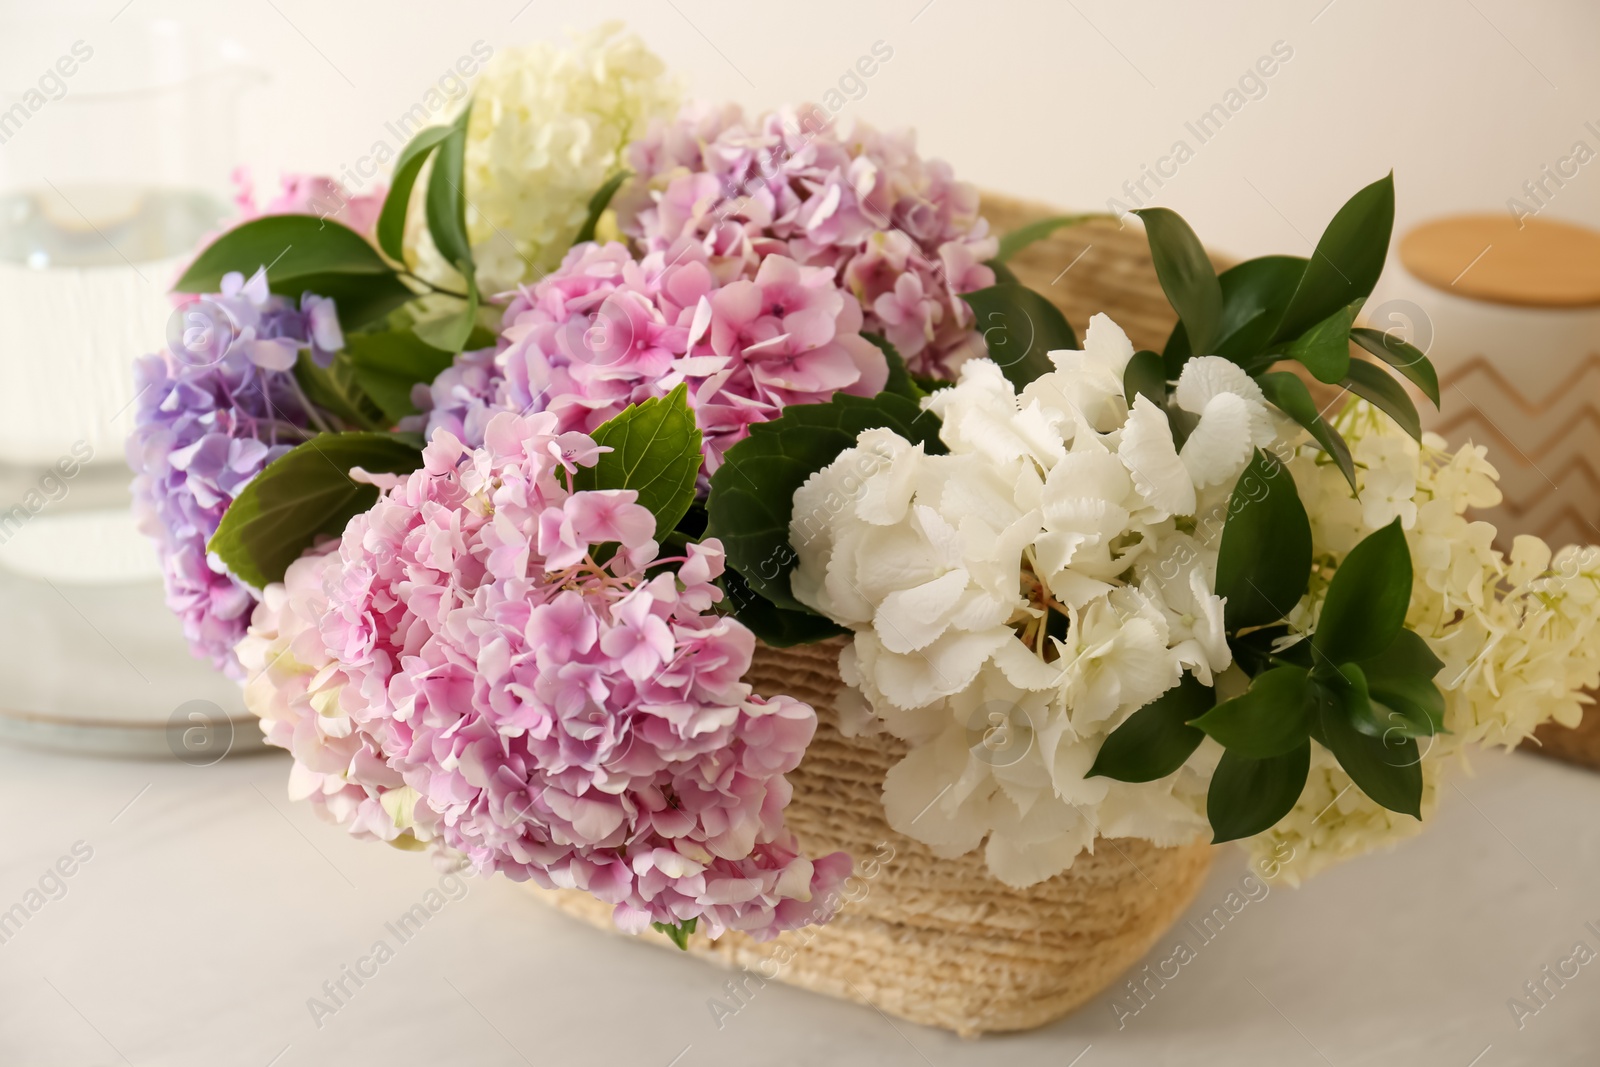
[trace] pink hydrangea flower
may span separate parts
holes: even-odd
[[[713,612],[724,557],[717,541],[691,545],[681,557],[659,559],[652,516],[629,491],[567,491],[566,478],[600,452],[592,440],[545,412],[527,416],[503,412],[486,423],[483,448],[470,449],[447,431],[436,432],[416,473],[373,478],[386,487],[374,508],[350,521],[340,541],[297,560],[281,585],[271,586],[238,653],[250,672],[246,701],[263,719],[268,740],[295,754],[292,790],[356,832],[407,845],[434,840],[478,868],[551,887],[582,889],[613,905],[615,919],[626,930],[698,918],[712,933],[738,928],[758,938],[829,918],[852,864],[843,852],[808,860],[781,819],[791,791],[783,775],[796,767],[815,730],[815,712],[792,697],[762,699],[744,681],[756,639],[740,622]],[[619,546],[606,563],[597,562],[598,545]]]
[[[499,412],[547,411],[557,416],[559,429],[589,432],[630,405],[685,384],[704,439],[707,475],[718,467],[726,450],[747,435],[750,424],[771,420],[787,405],[824,402],[840,391],[870,397],[884,386],[889,368],[880,349],[860,335],[863,319],[859,304],[836,286],[832,270],[802,265],[782,255],[769,255],[747,277],[738,273],[724,282],[700,243],[687,239],[636,262],[620,243],[577,245],[559,268],[534,286],[517,291],[508,307],[498,348],[464,354],[416,397],[428,412],[428,433],[444,429],[470,444],[482,443],[488,422]]]
[[[618,198],[618,219],[623,232],[648,253],[673,248],[687,237],[700,245],[717,277],[754,276],[768,255],[782,255],[805,267],[824,267],[861,305],[865,332],[888,335],[914,372],[952,378],[963,360],[984,351],[969,308],[956,295],[994,284],[993,270],[983,265],[999,248],[979,212],[976,188],[954,180],[947,163],[919,158],[910,132],[882,133],[862,123],[832,124],[818,108],[784,109],[748,121],[738,107],[691,104],[673,122],[658,121],[629,151],[629,166],[641,177]],[[901,279],[913,278],[915,300]]]
[[[229,223],[229,227],[261,216],[291,214],[303,214],[332,219],[365,236],[372,237],[388,190],[379,184],[368,193],[354,194],[338,181],[328,176],[307,174],[286,174],[281,177],[279,191],[259,206],[256,199],[253,178],[248,168],[239,166],[232,175],[235,188],[234,203],[237,214]]]

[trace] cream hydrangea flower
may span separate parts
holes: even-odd
[[[1452,454],[1441,438],[1428,433],[1419,445],[1389,419],[1364,403],[1354,403],[1335,422],[1351,447],[1362,492],[1356,501],[1337,469],[1311,447],[1300,448],[1288,464],[1310,515],[1319,566],[1310,591],[1289,620],[1303,634],[1312,630],[1336,562],[1364,536],[1399,517],[1413,555],[1414,582],[1407,624],[1425,638],[1445,664],[1435,680],[1445,695],[1445,733],[1422,742],[1423,821],[1383,809],[1357,789],[1327,750],[1314,745],[1310,778],[1295,808],[1278,825],[1248,842],[1256,858],[1272,864],[1293,883],[1335,862],[1418,833],[1436,808],[1441,780],[1470,744],[1517,746],[1547,719],[1576,726],[1587,699],[1581,691],[1600,682],[1600,548],[1571,546],[1556,553],[1534,536],[1515,537],[1509,559],[1492,547],[1496,532],[1491,524],[1466,518],[1468,508],[1497,505],[1501,498],[1484,447],[1468,444]]]
[[[652,119],[670,117],[680,104],[681,90],[664,65],[635,34],[621,32],[621,23],[612,22],[573,37],[570,50],[544,42],[498,52],[488,63],[475,86],[465,154],[465,188],[468,228],[482,292],[493,295],[534,279],[558,265],[584,222],[590,197],[621,165],[624,148],[644,132]],[[411,211],[407,253],[419,275],[440,285],[455,280],[455,272],[437,251],[422,224],[420,202]],[[417,196],[427,184],[419,180]]]
[[[1178,384],[1177,403],[1198,418],[1180,453],[1164,410],[1142,396],[1128,406],[1121,383],[1133,349],[1124,333],[1104,315],[1093,318],[1082,351],[1051,353],[1056,369],[1017,391],[992,361],[969,361],[956,385],[926,399],[949,454],[933,455],[886,429],[872,430],[797,491],[790,537],[800,559],[791,584],[797,599],[855,632],[840,668],[883,727],[913,746],[884,782],[884,803],[891,826],[949,856],[983,846],[990,871],[1011,886],[1028,886],[1064,870],[1099,836],[1136,836],[1173,846],[1206,831],[1203,795],[1221,749],[1207,740],[1184,767],[1161,781],[1134,785],[1086,776],[1105,737],[1132,713],[1177,684],[1186,668],[1208,682],[1232,662],[1222,627],[1222,601],[1211,592],[1217,540],[1193,537],[1198,507],[1224,499],[1257,445],[1277,432],[1258,387],[1232,364],[1209,356],[1191,361]]]

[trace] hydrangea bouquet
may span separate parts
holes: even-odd
[[[1139,349],[1103,314],[1078,338],[1059,309],[1018,282],[1004,261],[1061,219],[997,240],[972,189],[898,135],[798,108],[750,118],[733,106],[676,105],[677,89],[638,42],[605,29],[558,59],[541,51],[499,55],[453,123],[422,131],[395,159],[388,189],[328,218],[270,206],[212,241],[182,275],[183,342],[141,361],[138,423],[129,445],[139,510],[165,561],[168,595],[197,651],[240,679],[270,741],[293,753],[290,791],[354,833],[603,900],[623,929],[768,937],[832,918],[853,857],[807,853],[784,817],[819,717],[793,695],[756,693],[746,674],[766,649],[833,641],[843,690],[831,730],[905,751],[881,785],[887,824],[945,858],[981,850],[998,884],[1027,888],[1065,873],[1101,839],[1244,841],[1289,879],[1415,831],[1432,813],[1442,779],[1467,743],[1515,745],[1549,717],[1571,722],[1600,673],[1600,551],[1517,539],[1507,559],[1467,509],[1500,499],[1482,447],[1452,452],[1422,429],[1413,396],[1440,399],[1424,353],[1354,322],[1385,262],[1395,199],[1390,177],[1362,189],[1334,216],[1310,257],[1264,256],[1217,273],[1187,224],[1166,208],[1138,211],[1177,325],[1161,352]]]

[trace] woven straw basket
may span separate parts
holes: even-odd
[[[811,704],[819,713],[819,729],[800,767],[789,775],[794,795],[784,817],[809,855],[845,850],[856,859],[858,873],[836,918],[825,926],[799,930],[762,944],[732,931],[714,942],[697,933],[689,940],[689,953],[821,993],[869,1004],[883,1012],[966,1035],[1036,1027],[1062,1016],[1105,989],[1146,952],[1192,901],[1208,871],[1211,848],[1204,841],[1165,849],[1137,839],[1101,840],[1068,871],[1026,890],[1011,889],[990,876],[979,852],[952,860],[936,858],[926,847],[889,829],[880,795],[885,773],[905,755],[905,744],[889,736],[845,739],[834,726],[840,641],[791,649],[758,647],[748,679],[761,695],[787,694]],[[1156,280],[1143,232],[1108,221],[1066,229],[1020,253],[1010,264],[1023,282],[1058,303],[1080,335],[1092,313],[1104,310],[1125,329],[1137,348],[1159,348],[1175,320]],[[597,926],[612,929],[611,907],[577,891],[536,891],[542,899]],[[1053,211],[999,197],[986,197],[983,211],[1000,234]],[[672,948],[664,936],[651,931],[646,937]]]

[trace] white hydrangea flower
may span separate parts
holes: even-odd
[[[791,585],[797,598],[855,632],[840,663],[850,732],[886,730],[911,743],[910,753],[886,778],[883,800],[890,825],[947,856],[983,847],[990,871],[1012,886],[1030,885],[1064,870],[1101,835],[1177,845],[1207,831],[1204,800],[1222,748],[1207,739],[1177,772],[1158,782],[1131,784],[1085,777],[1107,734],[1189,672],[1205,683],[1241,691],[1245,678],[1232,664],[1215,583],[1217,549],[1232,487],[1257,447],[1284,458],[1310,516],[1317,563],[1307,595],[1289,616],[1292,631],[1311,633],[1338,562],[1365,536],[1399,518],[1414,557],[1414,587],[1408,622],[1446,663],[1436,680],[1446,697],[1446,733],[1422,743],[1423,822],[1386,810],[1362,794],[1326,749],[1314,744],[1309,780],[1294,809],[1274,828],[1248,842],[1262,870],[1293,882],[1335,861],[1416,834],[1436,810],[1442,776],[1468,743],[1518,744],[1546,719],[1576,723],[1587,687],[1600,683],[1600,548],[1551,550],[1536,538],[1518,537],[1508,560],[1493,548],[1495,528],[1464,513],[1500,501],[1495,472],[1477,445],[1450,453],[1436,436],[1417,443],[1370,405],[1352,402],[1335,422],[1351,447],[1363,492],[1355,497],[1332,461],[1265,401],[1256,383],[1226,359],[1190,359],[1173,393],[1173,404],[1193,417],[1182,449],[1176,448],[1166,411],[1142,396],[1128,406],[1121,383],[1133,346],[1109,318],[1095,316],[1081,352],[1051,353],[1056,368],[1018,392],[989,360],[969,361],[959,382],[924,401],[941,419],[946,455],[932,455],[888,430],[872,430],[796,492],[791,538],[799,559]]]
[[[1218,356],[1197,356],[1186,362],[1175,387],[1173,400],[1181,408],[1199,417],[1180,454],[1196,488],[1224,485],[1232,486],[1249,462],[1255,448],[1269,446],[1279,434],[1259,385],[1237,364]]]
[[[481,291],[493,295],[533,280],[559,264],[584,222],[590,197],[621,165],[625,146],[642,135],[653,118],[671,116],[680,102],[681,90],[664,65],[635,34],[621,32],[621,23],[610,22],[573,37],[570,50],[544,42],[500,51],[489,61],[475,86],[464,161],[467,219]],[[454,270],[437,251],[422,224],[420,200],[412,204],[406,254],[420,276],[438,284],[458,282]],[[419,180],[416,194],[419,198],[427,182]]]
[[[884,729],[912,743],[911,753],[885,780],[884,803],[891,826],[949,856],[984,846],[989,869],[1007,884],[1025,887],[1062,871],[1099,836],[1136,836],[1174,845],[1205,831],[1204,795],[1218,749],[1207,742],[1185,767],[1164,780],[1135,786],[1086,776],[1106,735],[1191,670],[1207,681],[1232,661],[1222,630],[1222,601],[1211,592],[1220,522],[1205,539],[1178,528],[1194,529],[1198,486],[1237,477],[1259,436],[1273,427],[1257,387],[1205,362],[1182,388],[1213,435],[1179,456],[1165,412],[1142,396],[1129,411],[1121,382],[1133,345],[1103,314],[1091,321],[1083,351],[1051,353],[1056,369],[1017,391],[992,361],[970,360],[956,386],[935,392],[925,403],[941,419],[946,455],[932,455],[885,429],[871,430],[797,491],[790,535],[800,561],[791,581],[795,597],[855,632],[840,671]],[[1231,429],[1242,429],[1246,452],[1240,461]]]
[[[1515,537],[1509,560],[1493,548],[1494,526],[1465,517],[1466,509],[1499,503],[1496,475],[1483,447],[1469,444],[1452,454],[1438,436],[1426,434],[1420,446],[1385,416],[1363,403],[1354,403],[1335,422],[1352,449],[1362,490],[1357,503],[1338,469],[1313,449],[1303,447],[1289,464],[1309,512],[1321,568],[1290,622],[1304,633],[1312,629],[1328,585],[1326,575],[1359,539],[1399,517],[1413,555],[1414,581],[1407,624],[1423,636],[1445,664],[1435,680],[1445,695],[1445,733],[1421,743],[1424,788],[1421,821],[1383,809],[1358,790],[1328,752],[1314,744],[1310,779],[1295,808],[1277,826],[1248,842],[1257,860],[1293,883],[1339,860],[1419,833],[1436,809],[1441,779],[1472,743],[1516,746],[1547,720],[1576,726],[1587,698],[1582,691],[1600,684],[1600,548],[1571,546],[1554,553],[1537,537]]]

